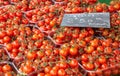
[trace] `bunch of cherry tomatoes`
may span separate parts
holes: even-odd
[[[108,5],[104,3],[100,3],[96,0],[0,0],[0,61],[0,75],[5,76],[21,76],[25,75],[32,76],[83,76],[107,76],[116,75],[120,74],[120,0],[112,0],[110,4],[111,5]],[[92,12],[96,13],[99,12],[109,12],[110,14],[110,20],[111,28],[108,29],[104,28],[95,28],[65,27],[61,27],[60,25],[64,14],[67,13],[92,13]],[[9,61],[13,64],[12,65],[5,63],[3,64],[4,61]]]

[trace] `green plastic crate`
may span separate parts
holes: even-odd
[[[110,4],[110,1],[112,0],[99,0],[99,2],[103,3]]]

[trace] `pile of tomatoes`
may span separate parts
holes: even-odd
[[[10,61],[11,63],[15,65],[4,64],[6,65],[0,64],[0,76],[2,71],[2,75],[7,76],[17,76],[15,75],[21,76],[25,75],[32,76],[84,76],[82,75],[89,76],[108,76],[120,74],[120,0],[115,0],[111,1],[110,5],[108,5],[104,3],[100,3],[96,0],[81,0],[83,1],[77,0],[0,0],[0,58],[1,62],[6,61]],[[60,25],[64,14],[67,13],[91,13],[93,12],[95,13],[100,12],[109,12],[110,14],[110,20],[111,28],[108,29],[104,28],[93,28],[87,27],[89,28],[71,27],[61,27]],[[13,68],[16,68],[17,72],[14,72]]]
[[[17,75],[16,72],[15,68],[11,65],[13,64],[9,62],[0,62],[0,76],[16,76]],[[18,76],[19,76],[19,75],[18,74]]]

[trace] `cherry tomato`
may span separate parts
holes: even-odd
[[[77,55],[78,54],[78,50],[77,47],[71,47],[69,51],[69,53],[73,56]]]
[[[100,56],[98,60],[99,62],[99,63],[103,64],[106,63],[106,58],[104,56]]]
[[[74,68],[74,67],[78,67],[78,61],[76,59],[72,59],[69,64],[70,66]]]
[[[81,57],[81,60],[87,62],[88,60],[88,55],[87,54],[83,54]]]
[[[85,66],[86,69],[89,70],[93,70],[95,68],[94,64],[90,63],[87,63]]]
[[[64,48],[62,48],[59,53],[61,56],[65,56],[65,58],[68,54],[69,50]]]
[[[7,64],[2,67],[3,72],[7,72],[12,71],[12,67],[9,65]]]
[[[52,68],[50,66],[46,66],[48,67],[45,67],[44,72],[46,73],[50,73],[50,72]]]
[[[58,72],[58,76],[65,76],[66,74],[66,73],[64,69],[59,69]]]

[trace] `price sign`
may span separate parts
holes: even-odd
[[[61,25],[62,26],[77,27],[87,27],[100,28],[100,27],[105,28],[110,28],[110,13],[83,13],[79,14],[64,14],[64,15]]]

